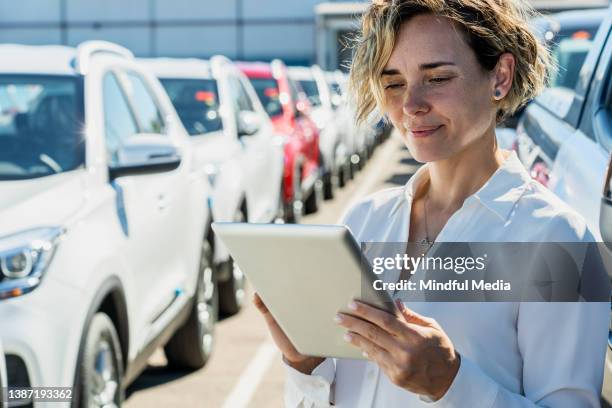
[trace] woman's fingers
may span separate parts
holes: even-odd
[[[384,369],[392,366],[392,354],[388,351],[357,332],[350,331],[345,334],[344,339],[351,344],[361,349],[364,357],[375,362]]]
[[[375,324],[369,321],[343,313],[338,313],[335,318],[336,323],[346,328],[351,332],[356,333],[385,350],[392,352],[396,350],[398,346],[393,335]]]
[[[371,322],[394,336],[398,336],[402,334],[404,328],[397,316],[388,312],[371,306],[359,301],[352,301],[347,308],[351,309],[350,314],[367,321]]]
[[[396,299],[395,302],[396,306],[407,323],[410,323],[426,327],[431,327],[434,325],[434,321],[430,317],[423,316],[405,306],[403,302],[399,299]]]
[[[257,292],[253,292],[253,302],[257,309],[263,314],[269,313],[269,311],[267,307],[263,302]]]

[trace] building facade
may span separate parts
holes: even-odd
[[[218,53],[237,60],[269,60],[279,57],[289,64],[311,64],[316,62],[326,69],[335,69],[350,61],[351,53],[346,39],[356,32],[358,18],[367,4],[366,0],[350,2],[311,0],[20,0],[0,0],[0,42],[5,43],[75,45],[85,40],[100,39],[116,42],[132,50],[137,56],[200,57],[206,58]],[[546,10],[607,5],[610,0],[531,0],[539,7]]]

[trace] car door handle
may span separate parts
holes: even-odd
[[[158,197],[157,201],[157,205],[159,210],[164,210],[167,208],[168,204],[168,199],[166,195],[164,194],[160,194]]]

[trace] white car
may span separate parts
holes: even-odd
[[[312,107],[310,115],[320,131],[319,145],[322,156],[324,191],[324,198],[329,199],[333,198],[335,188],[340,184],[340,180],[345,180],[348,176],[350,162],[348,157],[348,153],[332,99],[332,92],[322,69],[317,65],[310,67],[289,67],[289,74],[294,81],[298,82],[308,99]]]
[[[205,176],[196,174],[186,132],[157,78],[137,64],[130,51],[111,43],[89,41],[77,47],[0,45],[0,91],[0,332],[6,355],[10,386],[74,386],[73,406],[94,407],[121,406],[125,387],[145,368],[150,353],[163,344],[170,365],[186,368],[200,368],[211,354],[217,302],[214,278],[210,264],[210,242],[206,240],[210,217],[206,203],[210,188]]]
[[[348,97],[347,80],[346,75],[339,71],[326,72],[326,77],[334,94],[335,104],[338,106],[337,111],[339,126],[343,133],[342,138],[346,146],[352,165],[358,169],[363,168],[374,143],[376,133],[373,126],[366,124],[357,124],[356,119],[356,109],[350,102]]]
[[[5,402],[6,395],[7,389],[6,391],[7,385],[7,374],[5,362],[4,352],[1,340],[0,343],[0,408],[7,406]]]
[[[195,153],[197,164],[208,172],[213,187],[212,212],[214,221],[243,221],[265,223],[275,221],[282,212],[283,140],[279,137],[274,136],[272,125],[251,84],[241,71],[228,59],[222,56],[214,56],[210,60],[161,58],[139,60],[156,74],[165,88],[190,136],[191,146]],[[234,263],[222,241],[215,239],[215,261],[217,265],[221,311],[226,314],[234,314],[241,308],[244,295],[244,275]]]

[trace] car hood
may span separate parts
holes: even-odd
[[[30,180],[0,181],[0,235],[41,226],[64,225],[72,215],[76,213],[82,206],[85,198],[84,191],[84,169]]]

